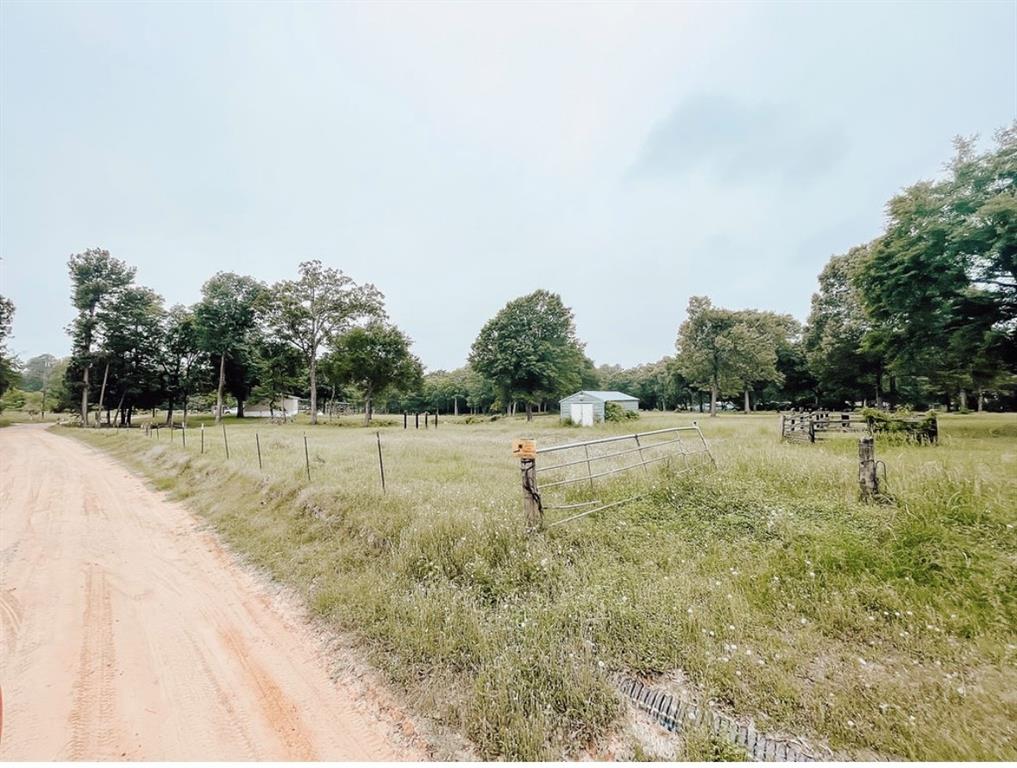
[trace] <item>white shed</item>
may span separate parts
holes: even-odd
[[[605,407],[607,403],[612,402],[617,404],[625,410],[638,411],[638,398],[621,392],[613,391],[580,391],[560,400],[560,412],[562,420],[570,419],[573,423],[584,426],[591,426],[597,422],[602,422],[605,417]]]

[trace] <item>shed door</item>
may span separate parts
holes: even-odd
[[[574,403],[570,405],[570,417],[573,423],[583,426],[592,426],[594,422],[594,412],[592,403]]]

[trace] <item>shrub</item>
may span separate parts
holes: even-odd
[[[906,412],[893,414],[874,409],[864,409],[862,413],[866,419],[871,433],[875,436],[887,436],[907,441],[932,444],[938,442],[938,426],[936,413],[931,411],[923,417],[919,417]]]
[[[610,422],[619,422],[638,419],[639,415],[637,411],[626,410],[616,402],[609,402],[605,404],[605,415],[604,420]]]

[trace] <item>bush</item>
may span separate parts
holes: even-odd
[[[616,402],[609,402],[605,404],[605,415],[604,420],[610,422],[619,422],[638,419],[639,415],[637,411],[626,410]]]
[[[887,436],[907,441],[932,444],[938,442],[938,430],[937,415],[934,410],[923,416],[914,415],[906,412],[893,414],[875,409],[863,409],[862,413],[866,419],[871,433],[875,436]]]

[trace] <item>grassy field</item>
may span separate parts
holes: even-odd
[[[717,469],[676,476],[657,472],[640,480],[651,492],[640,501],[534,535],[524,532],[518,464],[509,453],[513,437],[535,437],[541,445],[690,423],[692,415],[646,414],[638,421],[583,430],[558,426],[554,418],[467,423],[444,420],[438,429],[402,430],[401,420],[380,428],[388,492],[381,493],[375,431],[347,425],[276,425],[227,421],[231,457],[227,462],[221,430],[205,427],[205,455],[199,455],[200,430],[148,438],[139,432],[66,430],[113,452],[192,505],[237,551],[304,595],[313,612],[355,637],[417,709],[470,738],[482,757],[540,759],[604,753],[608,745],[632,740],[611,676],[632,673],[753,723],[762,731],[799,737],[838,756],[937,760],[1017,758],[1017,416],[990,414],[941,417],[941,445],[926,447],[877,442],[877,456],[885,461],[891,504],[867,505],[857,502],[856,440],[848,436],[812,446],[778,444],[776,416],[725,415],[700,421],[717,459]],[[688,738],[677,758],[702,759],[726,752],[711,738]],[[261,440],[264,471],[258,469],[254,432]],[[630,744],[633,755],[653,757],[646,745]],[[303,434],[307,435],[311,482],[306,477]]]

